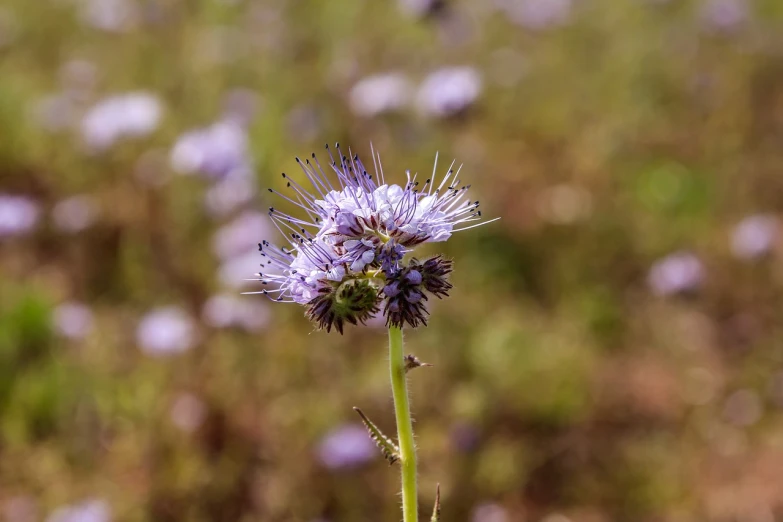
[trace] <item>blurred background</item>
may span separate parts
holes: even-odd
[[[284,186],[280,173],[298,174],[295,160],[338,140],[369,161],[370,141],[381,154],[387,178],[402,180],[406,169],[428,174],[438,150],[443,169],[455,157],[486,215],[502,219],[427,248],[456,259],[452,297],[434,304],[429,327],[407,332],[407,349],[434,366],[410,374],[419,451],[422,516],[431,509],[436,481],[443,485],[443,520],[478,522],[718,521],[763,522],[783,521],[783,274],[779,219],[783,206],[783,4],[777,0],[386,0],[382,1],[182,0],[5,0],[0,7],[0,516],[11,522],[206,521],[339,522],[399,520],[398,477],[365,435],[351,406],[360,406],[385,432],[395,432],[383,327],[351,328],[342,336],[314,331],[299,308],[240,293],[257,289],[258,241],[279,239],[265,212],[274,202],[265,188]]]

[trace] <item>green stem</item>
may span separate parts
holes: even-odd
[[[398,433],[402,483],[403,522],[418,522],[416,461],[415,448],[404,364],[402,328],[391,326],[389,330],[390,364],[390,370]]]

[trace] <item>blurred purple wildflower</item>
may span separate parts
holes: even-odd
[[[76,504],[62,507],[57,509],[47,517],[46,522],[109,522],[111,519],[111,512],[109,504],[105,500],[99,499],[92,499]]]
[[[0,193],[0,239],[7,237],[12,237],[25,235],[33,230],[38,222],[40,212],[39,205],[27,197]]]
[[[155,357],[161,357],[179,354],[187,351],[195,344],[197,336],[194,322],[184,311],[177,307],[170,306],[154,309],[143,317],[136,330],[137,342],[141,350],[148,355]]]
[[[270,313],[265,303],[259,301],[246,298],[237,297],[232,294],[220,294],[210,297],[206,302],[202,310],[203,321],[214,328],[238,327],[250,332],[260,331],[268,325],[270,318]]]
[[[529,29],[540,30],[565,24],[570,18],[572,7],[572,0],[499,0],[498,4],[512,22]]]
[[[439,69],[428,76],[419,88],[417,95],[417,104],[420,110],[426,115],[441,118],[453,116],[464,111],[472,105],[478,97],[482,88],[482,83],[480,75],[474,68],[465,66]]]
[[[84,116],[81,123],[81,131],[83,139],[88,148],[93,151],[101,151],[110,147],[119,140],[128,137],[141,137],[149,134],[157,128],[163,112],[163,107],[158,97],[150,93],[141,91],[127,93],[108,97],[94,105]]]
[[[274,229],[273,225],[267,214],[250,211],[245,211],[229,223],[218,229],[213,236],[213,250],[220,259],[229,259],[257,248],[257,242],[252,241],[255,236],[271,234]]]
[[[700,259],[688,252],[678,252],[661,259],[653,265],[648,276],[648,282],[653,292],[659,295],[664,296],[694,291],[701,285],[703,278],[703,269]]]
[[[137,5],[134,0],[81,0],[81,20],[87,25],[96,29],[108,32],[126,32],[133,28],[137,24],[139,15],[139,10]]]
[[[218,122],[208,127],[187,132],[178,139],[171,152],[170,159],[171,165],[174,170],[183,174],[192,174],[197,173],[212,178],[220,179],[238,170],[248,170],[251,163],[248,154],[248,148],[246,132],[243,126],[232,120]]]
[[[410,100],[413,88],[411,82],[402,73],[385,73],[364,78],[355,84],[350,93],[350,105],[353,112],[360,116],[371,117],[386,113],[398,111],[404,108]]]
[[[54,309],[53,316],[53,320],[55,331],[64,337],[75,340],[79,340],[89,335],[93,328],[94,324],[94,317],[92,312],[89,307],[81,303],[75,302],[66,302],[59,305]]]
[[[701,19],[703,23],[708,29],[719,32],[729,32],[734,30],[747,21],[749,17],[749,7],[746,0],[706,0],[701,9]]]
[[[251,282],[246,276],[258,270],[259,266],[258,251],[248,251],[246,252],[223,260],[218,270],[218,278],[222,285],[229,288],[238,289],[250,286]]]
[[[349,469],[358,467],[377,458],[378,450],[374,442],[367,435],[366,429],[360,425],[351,424],[342,426],[328,433],[320,442],[318,452],[321,461],[325,467],[334,470]]]
[[[778,219],[773,216],[769,215],[754,215],[743,219],[734,229],[731,236],[731,247],[735,256],[742,259],[754,259],[765,255],[771,251],[777,239],[779,227]]]
[[[499,505],[492,503],[479,504],[474,508],[471,519],[472,522],[505,522],[509,519],[506,509]]]
[[[257,183],[249,170],[235,170],[212,185],[207,191],[204,198],[204,204],[207,211],[214,218],[221,218],[226,216],[250,202],[257,196]]]

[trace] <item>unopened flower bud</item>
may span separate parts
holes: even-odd
[[[307,303],[306,316],[317,323],[319,327],[329,332],[333,326],[342,334],[345,321],[352,324],[363,323],[379,311],[378,304],[378,292],[368,279],[349,279],[338,285],[325,283],[319,291],[319,295]]]
[[[413,285],[419,285],[422,281],[422,276],[420,272],[416,270],[412,270],[408,272],[405,278],[407,282]]]

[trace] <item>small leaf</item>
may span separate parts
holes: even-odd
[[[431,522],[439,522],[440,518],[441,509],[440,498],[440,486],[441,485],[437,484],[436,489],[436,493],[435,504],[433,509],[433,513],[431,518]]]
[[[409,354],[404,357],[404,361],[405,365],[404,367],[406,372],[413,368],[422,367],[430,367],[434,365],[427,363],[421,362],[414,354]]]
[[[391,439],[384,435],[376,425],[370,421],[366,415],[358,408],[354,407],[353,409],[359,414],[364,424],[368,431],[370,437],[377,445],[386,459],[391,465],[400,459],[400,451],[398,447]]]

